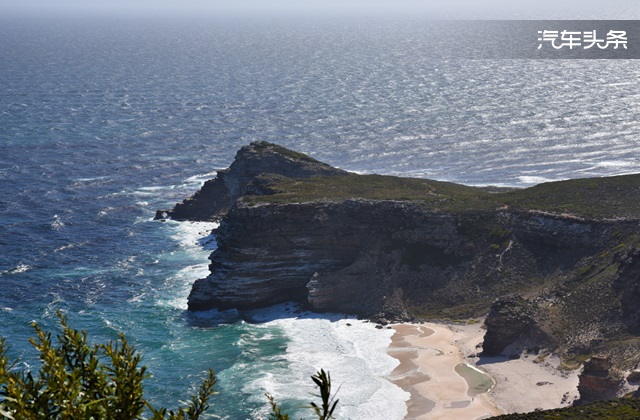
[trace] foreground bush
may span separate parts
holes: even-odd
[[[58,312],[62,329],[54,346],[51,332],[44,332],[34,323],[36,337],[29,340],[38,351],[41,364],[38,372],[16,370],[7,356],[7,347],[4,339],[0,339],[0,416],[13,420],[66,419],[105,419],[122,420],[148,418],[155,420],[165,419],[176,420],[188,419],[195,420],[200,419],[210,407],[209,399],[218,392],[214,390],[217,380],[213,371],[209,370],[208,375],[188,404],[175,411],[153,407],[143,396],[143,380],[148,377],[145,366],[141,365],[141,355],[130,345],[121,333],[118,340],[98,345],[88,345],[86,332],[70,328],[65,317]],[[331,419],[338,401],[333,401],[330,395],[331,386],[329,374],[321,370],[312,378],[320,390],[321,406],[311,402],[311,408],[320,420]],[[269,417],[273,420],[286,420],[290,417],[280,409],[272,396],[267,395],[272,411]]]

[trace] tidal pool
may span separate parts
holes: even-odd
[[[456,364],[455,370],[460,376],[464,378],[468,385],[468,389],[467,393],[469,397],[474,397],[480,394],[488,392],[495,384],[494,380],[488,375],[476,368],[464,363]]]

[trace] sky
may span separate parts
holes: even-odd
[[[223,0],[0,0],[0,16],[23,15],[123,15],[142,16],[165,15],[171,16],[180,15],[192,16],[233,14],[238,15],[294,15],[298,14],[319,15],[387,15],[391,14],[406,15],[416,15],[437,18],[501,18],[538,19],[553,18],[580,19],[628,19],[640,17],[640,5],[637,0],[485,0]]]

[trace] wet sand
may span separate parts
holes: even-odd
[[[457,333],[447,327],[435,324],[399,324],[392,327],[396,330],[389,349],[389,354],[401,362],[390,376],[391,381],[411,394],[407,404],[408,412],[406,419],[477,419],[502,413],[485,393],[472,398],[468,394],[467,381],[454,370],[457,365],[465,362],[464,353],[453,343],[459,338]]]
[[[484,332],[480,323],[469,325],[423,324],[393,324],[395,332],[388,350],[389,354],[401,362],[391,374],[389,379],[412,395],[407,403],[408,414],[405,419],[425,420],[430,419],[480,419],[506,413],[533,411],[537,408],[555,408],[569,405],[577,394],[577,373],[566,374],[555,369],[558,361],[552,358],[542,361],[533,356],[515,360],[504,358],[478,358],[476,354],[481,350],[478,346],[483,340]],[[467,382],[456,370],[456,366],[462,363],[478,368],[489,375],[495,384],[491,390],[479,394],[468,386]]]

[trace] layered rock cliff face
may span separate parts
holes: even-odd
[[[580,375],[578,388],[580,396],[578,404],[582,404],[590,402],[608,399],[613,399],[620,396],[617,391],[623,386],[624,378],[622,374],[613,367],[609,357],[600,355],[595,355],[586,362]]]
[[[189,300],[190,309],[259,307],[290,300],[311,305],[316,310],[344,311],[366,316],[384,312],[394,316],[423,315],[460,317],[478,315],[487,310],[495,298],[513,292],[542,286],[547,278],[572,268],[582,256],[595,254],[606,248],[608,223],[593,223],[533,213],[509,212],[464,212],[454,213],[430,210],[411,202],[358,200],[257,204],[240,201],[226,215],[218,231],[218,249],[212,254],[211,275],[195,284]]]
[[[290,300],[307,304],[318,310],[338,310],[367,316],[388,308],[402,314],[405,309],[401,288],[406,285],[421,289],[421,283],[445,285],[447,267],[464,265],[470,261],[472,244],[467,236],[457,234],[457,220],[452,215],[426,211],[407,203],[348,200],[340,203],[324,202],[279,204],[254,206],[238,203],[223,221],[218,231],[218,249],[212,254],[211,275],[195,284],[189,299],[190,308],[197,309],[238,307],[243,308],[257,307]],[[429,279],[423,278],[428,271]]]
[[[436,181],[352,175],[270,143],[256,143],[241,149],[231,167],[206,184],[196,195],[166,212],[168,217],[193,220],[222,219],[217,234],[218,247],[211,256],[210,275],[196,282],[189,297],[189,310],[261,307],[290,300],[321,311],[340,311],[371,317],[410,319],[414,317],[461,318],[488,314],[484,354],[500,354],[508,345],[522,341],[537,343],[569,356],[607,353],[616,367],[633,368],[640,360],[640,310],[637,304],[640,298],[640,176],[565,181],[513,192],[491,194],[480,189]]]

